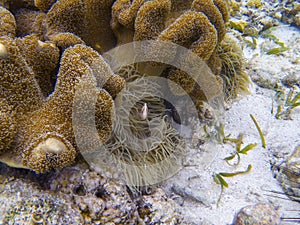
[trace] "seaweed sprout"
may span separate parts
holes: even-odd
[[[252,166],[250,163],[245,171],[238,171],[231,173],[222,172],[214,174],[213,177],[216,184],[219,184],[221,189],[217,204],[219,204],[221,199],[221,198],[224,188],[228,188],[229,186],[227,182],[226,182],[224,178],[231,177],[238,175],[247,173],[251,171],[252,167]]]
[[[277,85],[275,89],[276,91],[275,97],[275,101],[277,104],[277,111],[275,115],[275,118],[278,119],[292,119],[291,116],[292,110],[300,106],[300,91],[295,88],[297,87],[292,87],[287,94],[283,87],[279,85]],[[274,112],[274,110],[272,106],[272,115]]]
[[[251,37],[251,41],[247,39],[244,40],[247,46],[248,46],[253,49],[256,49],[257,45],[258,45],[257,40],[255,37]]]
[[[262,130],[259,125],[257,121],[253,115],[251,113],[250,116],[254,123],[259,133],[261,140],[263,149],[264,148],[266,148],[266,143],[265,138],[263,134]]]
[[[257,145],[256,143],[252,143],[242,147],[243,143],[243,138],[244,134],[240,133],[237,138],[232,138],[230,134],[228,135],[225,134],[224,124],[220,123],[220,124],[215,125],[212,130],[208,130],[207,126],[205,124],[204,129],[204,131],[206,135],[206,138],[212,138],[218,141],[219,144],[231,143],[235,144],[235,152],[229,156],[223,159],[231,166],[237,166],[240,162],[241,157],[239,156],[242,154],[246,155],[249,151],[256,147]],[[218,200],[217,204],[219,204],[224,188],[226,188],[230,185],[226,182],[224,178],[236,176],[236,175],[248,173],[252,168],[252,166],[248,165],[247,169],[244,171],[239,171],[231,173],[219,172],[221,173],[214,173],[213,178],[215,182],[216,183],[220,185],[221,191]],[[236,158],[236,162],[232,164],[230,162]]]
[[[230,141],[234,143],[235,143],[236,146],[235,147],[236,149],[234,153],[229,156],[223,159],[230,165],[237,166],[240,162],[240,155],[242,154],[246,155],[248,152],[249,151],[256,147],[257,145],[258,144],[254,143],[249,144],[242,148],[243,147],[241,147],[243,143],[242,138],[243,138],[243,134],[241,134],[235,139],[227,139]],[[237,158],[237,160],[234,164],[230,164],[230,161],[236,158]]]
[[[230,165],[232,165],[228,162],[230,161],[237,157],[237,162],[233,164],[235,166],[239,164],[240,162],[240,154],[247,154],[247,152],[251,150],[258,145],[256,144],[248,144],[248,145],[244,147],[244,148],[239,151],[237,151],[233,154],[232,155],[225,158],[223,159]]]
[[[272,33],[273,30],[277,28],[275,27],[271,27],[263,32],[262,35],[264,38],[268,38],[269,40],[274,42],[278,47],[274,47],[274,48],[268,50],[267,53],[269,55],[273,54],[278,55],[283,52],[289,50],[289,48],[285,46],[285,43],[281,41],[273,34]]]

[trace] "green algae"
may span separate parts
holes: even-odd
[[[254,123],[259,133],[261,140],[263,149],[264,148],[266,148],[266,143],[265,138],[263,134],[262,130],[259,125],[257,121],[253,115],[251,113],[250,116]]]

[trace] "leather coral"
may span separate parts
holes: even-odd
[[[229,16],[226,2],[221,0],[198,0],[190,1],[177,0],[173,1],[167,0],[156,0],[150,1],[136,0],[132,1],[128,0],[117,0],[112,7],[112,28],[117,37],[119,45],[125,43],[132,41],[152,40],[169,41],[189,49],[194,53],[210,67],[215,75],[218,75],[221,70],[221,63],[217,53],[218,46],[224,37],[226,32],[225,28],[225,24],[228,20]],[[185,92],[195,97],[195,101],[208,99],[203,98],[203,94],[193,78],[184,72],[175,68],[169,68],[161,74],[181,86]],[[171,91],[177,95],[183,95],[171,87]]]
[[[114,105],[113,98],[124,86],[124,80],[113,73],[100,55],[91,48],[84,45],[76,45],[65,50],[61,56],[58,48],[53,43],[40,41],[36,35],[29,35],[22,38],[11,37],[11,30],[4,25],[1,29],[0,46],[0,103],[1,107],[0,118],[0,160],[12,166],[28,168],[38,172],[45,172],[72,164],[78,152],[72,128],[72,106],[78,82],[83,79],[92,86],[100,82],[103,86],[98,93],[96,105],[96,120],[97,130],[101,140],[105,141],[108,137],[112,128],[113,110]],[[53,85],[53,76],[55,76],[56,85]],[[95,72],[99,73],[96,78],[93,74]],[[56,75],[59,61],[60,65]],[[2,18],[1,23],[5,23]]]

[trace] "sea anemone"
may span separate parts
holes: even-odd
[[[112,134],[109,140],[105,145],[112,155],[115,164],[119,167],[123,174],[124,179],[126,183],[131,189],[136,190],[140,187],[156,184],[168,178],[178,171],[181,165],[181,157],[185,154],[184,141],[180,136],[178,131],[172,127],[170,118],[166,117],[164,101],[159,94],[160,92],[158,84],[143,78],[139,78],[132,82],[128,82],[125,88],[120,92],[115,101],[116,111],[115,123]],[[141,115],[141,110],[145,110],[147,106],[146,118]]]

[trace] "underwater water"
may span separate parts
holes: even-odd
[[[170,0],[136,1],[110,0],[104,1],[44,1],[0,1],[0,209],[0,224],[228,224],[300,224],[300,60],[300,1],[243,0],[239,1]]]

